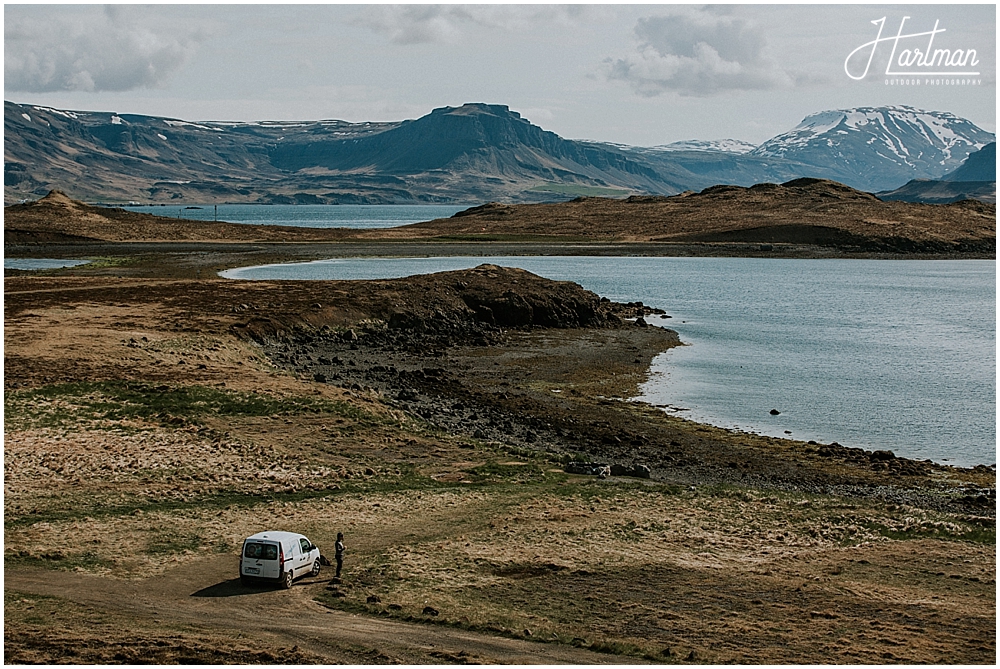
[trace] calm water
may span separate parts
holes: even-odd
[[[85,260],[55,259],[43,258],[8,258],[4,257],[4,269],[31,270],[35,270],[56,269],[66,267],[72,267],[88,263],[91,261]]]
[[[652,321],[676,329],[687,346],[673,349],[654,360],[652,377],[642,390],[642,399],[695,420],[773,435],[816,440],[872,449],[886,448],[905,456],[966,466],[996,462],[995,261],[907,261],[678,258],[498,257],[488,258],[374,259],[336,260],[233,270],[224,276],[251,279],[355,279],[384,278],[470,267],[486,262],[519,267],[556,280],[572,280],[614,301],[639,301],[665,309],[672,319]]]
[[[279,225],[316,228],[387,228],[448,217],[473,205],[437,205],[433,204],[391,205],[290,205],[219,204],[218,209],[218,220],[244,224],[269,225]],[[195,220],[215,220],[216,212],[213,205],[126,206],[128,211]]]

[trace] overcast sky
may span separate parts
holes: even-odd
[[[996,5],[279,5],[6,5],[5,10],[5,100],[67,109],[146,114],[193,120],[310,120],[387,121],[421,117],[435,108],[479,101],[507,105],[531,121],[564,137],[650,146],[679,140],[733,138],[756,143],[790,129],[814,111],[862,106],[905,105],[962,115],[988,131],[996,132]],[[892,42],[877,43],[867,77],[855,81],[844,70],[848,54],[877,37],[879,27],[871,22],[885,17],[882,37],[895,37],[905,16],[904,34],[942,29],[932,44],[968,61],[973,48],[978,64],[909,68],[913,71],[979,72],[973,85],[926,85],[926,76],[885,77]],[[849,65],[862,75],[872,47],[860,50]],[[927,37],[900,40],[897,51],[926,48]],[[887,85],[899,79],[921,81],[920,85]]]

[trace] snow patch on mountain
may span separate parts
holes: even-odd
[[[697,140],[693,139],[674,142],[664,145],[650,147],[651,150],[664,151],[707,151],[743,154],[748,153],[756,148],[755,144],[735,139],[707,140]]]

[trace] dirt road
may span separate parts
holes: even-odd
[[[356,661],[359,649],[378,651],[380,661],[414,664],[463,662],[517,664],[619,664],[630,660],[622,656],[602,654],[567,646],[492,636],[442,626],[422,625],[356,615],[328,609],[312,600],[330,581],[324,576],[299,579],[290,591],[268,586],[243,586],[236,577],[235,556],[213,556],[154,577],[136,581],[126,581],[80,573],[27,569],[5,570],[5,591],[62,598],[82,605],[116,612],[134,621],[167,626],[191,626],[228,635],[258,631],[276,644],[293,644],[330,662]],[[346,656],[345,647],[354,649]]]

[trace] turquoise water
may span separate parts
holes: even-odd
[[[53,259],[43,258],[8,258],[4,257],[4,269],[31,270],[35,270],[56,269],[66,267],[72,267],[88,263],[88,260]]]
[[[772,435],[815,440],[871,449],[891,449],[899,455],[965,466],[996,462],[995,261],[788,260],[784,259],[550,257],[371,259],[336,260],[233,270],[223,276],[250,279],[358,279],[385,278],[471,267],[485,262],[518,267],[555,280],[571,280],[615,301],[636,301],[665,309],[672,318],[652,321],[677,330],[687,346],[672,349],[654,360],[651,377],[642,389],[642,399],[693,420]]]
[[[214,205],[150,205],[125,207],[129,211],[153,214],[159,216],[197,220],[216,220],[242,224],[275,225],[316,228],[387,228],[448,217],[473,205],[410,204],[404,205],[268,205],[252,204],[219,204],[217,213]]]

